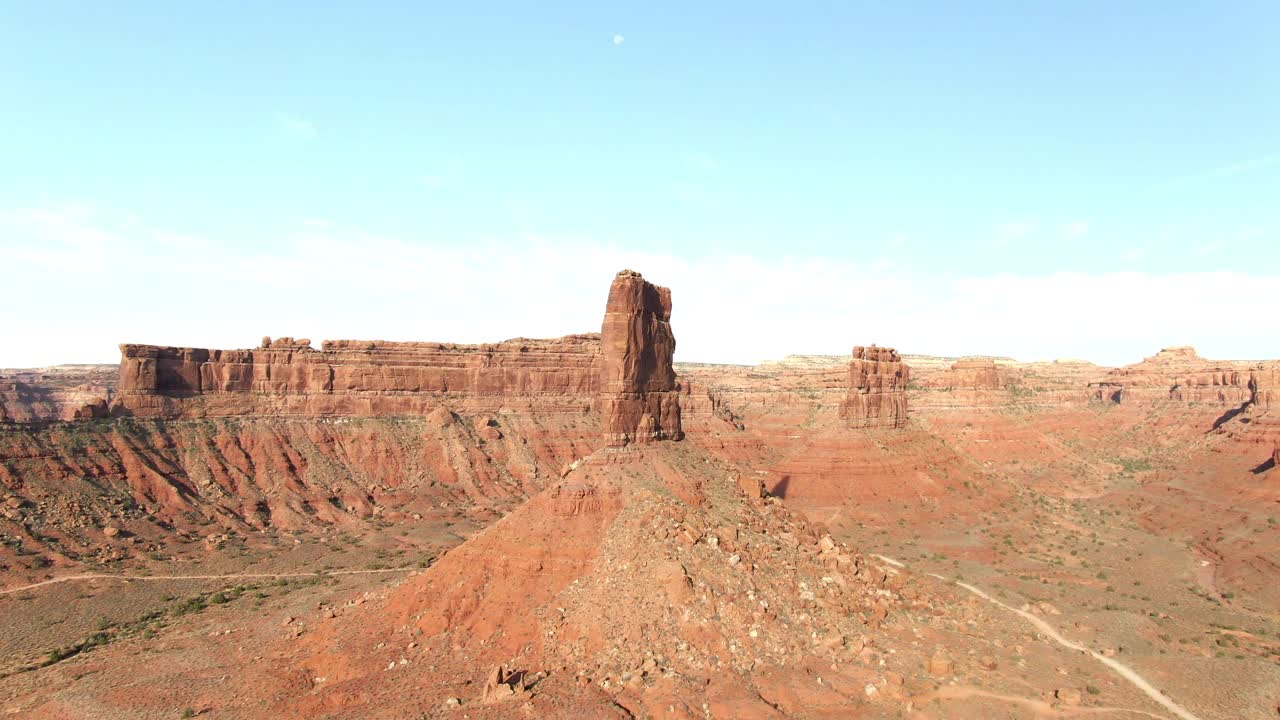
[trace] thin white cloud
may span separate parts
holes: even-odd
[[[804,257],[692,256],[611,244],[595,238],[529,237],[498,242],[464,236],[441,240],[388,236],[336,223],[297,223],[294,233],[265,242],[218,239],[80,209],[57,208],[0,213],[0,252],[8,260],[7,289],[16,297],[42,297],[40,311],[7,318],[0,347],[0,368],[115,359],[120,342],[148,342],[209,347],[247,347],[263,336],[479,342],[597,330],[612,273],[630,267],[673,289],[678,360],[752,363],[793,353],[847,353],[853,344],[877,343],[910,353],[1007,355],[1029,360],[1076,356],[1111,365],[1134,362],[1169,344],[1190,342],[1208,357],[1256,357],[1276,354],[1266,339],[1280,336],[1280,314],[1239,312],[1273,304],[1274,280],[1264,267],[1236,272],[1107,272],[965,276],[920,272],[901,262]],[[73,277],[66,270],[80,256],[90,258]]]
[[[720,207],[715,195],[703,184],[695,182],[681,182],[675,184],[672,190],[673,195],[678,202],[685,205],[705,209],[715,209]]]
[[[615,34],[612,38],[613,45],[618,46],[625,42],[625,37],[620,34]]]
[[[1280,166],[1280,151],[1224,165],[1207,170],[1188,174],[1159,181],[1152,186],[1153,190],[1173,189],[1246,174],[1272,167]]]
[[[1014,241],[1020,240],[1028,236],[1036,227],[1035,223],[1030,221],[1019,220],[1006,222],[1001,225],[997,228],[997,233],[993,241],[994,245],[1001,246],[1006,245]]]
[[[1091,228],[1089,221],[1078,220],[1067,224],[1063,229],[1063,232],[1066,237],[1072,239],[1081,237],[1089,232]]]
[[[277,126],[288,135],[301,139],[312,139],[318,136],[318,129],[312,121],[303,117],[288,113],[278,112],[275,117]]]
[[[719,160],[713,155],[706,151],[695,151],[686,154],[684,159],[686,165],[694,169],[710,171],[719,169]]]
[[[1191,255],[1202,258],[1217,254],[1225,248],[1226,244],[1226,238],[1219,237],[1199,245],[1191,249]]]
[[[14,267],[20,268],[24,266],[63,273],[98,273],[104,269],[112,253],[122,243],[122,238],[115,232],[92,222],[92,212],[86,208],[77,206],[55,206],[27,209],[0,213],[0,237],[4,238],[4,254]]]
[[[1190,253],[1193,257],[1203,258],[1217,255],[1229,247],[1255,241],[1265,236],[1267,232],[1263,226],[1249,224],[1241,226],[1233,233],[1229,231],[1217,231],[1213,237],[1191,248]]]

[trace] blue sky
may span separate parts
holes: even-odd
[[[1109,363],[1133,362],[1165,345],[1191,343],[1218,357],[1280,357],[1280,321],[1273,309],[1280,245],[1280,3],[1067,2],[751,4],[429,3],[218,3],[0,3],[0,250],[9,297],[23,298],[17,320],[0,329],[0,367],[114,359],[117,341],[245,347],[263,334],[477,341],[595,329],[611,271],[629,265],[674,288],[679,359],[752,362],[793,352],[844,352],[855,343],[897,344],[904,352],[1086,358]]]

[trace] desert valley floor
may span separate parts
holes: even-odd
[[[1122,369],[1080,362],[1022,363],[1002,358],[933,358],[860,345],[851,356],[795,356],[755,367],[672,363],[671,294],[626,271],[614,279],[601,333],[474,345],[295,340],[266,338],[252,351],[123,345],[121,365],[0,371],[0,715],[25,718],[1154,718],[1216,720],[1277,718],[1280,705],[1280,362],[1204,360],[1189,348],[1170,348]]]

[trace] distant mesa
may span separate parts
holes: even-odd
[[[446,401],[460,410],[494,412],[502,409],[547,412],[600,410],[606,445],[621,446],[683,437],[680,416],[680,388],[673,365],[675,339],[670,325],[671,291],[646,281],[638,271],[619,271],[610,287],[601,332],[543,340],[517,339],[482,345],[344,340],[327,341],[316,351],[308,338],[263,337],[257,349],[227,350],[122,344],[118,391],[111,409],[113,414],[157,418],[217,417],[259,414],[315,416],[426,415]],[[83,411],[97,416],[97,406]]]
[[[1008,383],[1008,373],[991,358],[960,359],[952,364],[946,379],[947,387],[953,389],[995,390],[1004,389]]]

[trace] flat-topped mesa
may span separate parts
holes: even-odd
[[[601,332],[601,343],[603,356],[601,378],[601,411],[606,441],[609,446],[620,447],[629,444],[682,438],[678,386],[673,365],[675,339],[670,326],[671,298],[669,289],[651,284],[635,271],[625,270],[618,273],[611,286]]]
[[[853,356],[849,366],[848,395],[840,411],[848,426],[856,428],[873,427],[890,427],[899,428],[905,426],[908,416],[906,388],[909,378],[909,368],[894,349],[873,346],[867,347],[857,346],[853,348]]]
[[[998,366],[993,358],[964,358],[953,363],[946,375],[945,381],[948,389],[1002,390],[1008,383],[1008,373]]]
[[[1122,388],[1123,402],[1171,400],[1194,404],[1239,405],[1254,399],[1251,385],[1256,379],[1248,363],[1211,360],[1200,357],[1192,347],[1182,346],[1164,349],[1138,363],[1111,370],[1099,381],[1107,386],[1117,385]],[[1269,380],[1264,377],[1261,382],[1265,385]]]
[[[307,339],[265,338],[259,348],[235,350],[122,345],[119,387],[113,412],[144,417],[173,418],[271,414],[329,416],[420,415],[446,404],[458,410],[572,412],[587,412],[600,387],[600,336],[587,334],[545,340],[515,339],[493,344],[467,345],[444,343],[335,340],[323,343],[323,350],[314,350]]]

